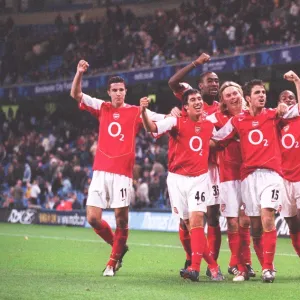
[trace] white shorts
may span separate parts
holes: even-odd
[[[239,216],[239,212],[242,205],[241,185],[241,181],[239,180],[231,180],[233,181],[228,181],[220,183],[220,207],[221,215],[225,217],[237,217]]]
[[[195,211],[207,212],[207,201],[211,195],[210,194],[210,187],[209,183],[208,174],[206,173],[196,177],[192,177],[176,174],[170,172],[168,173],[167,182],[169,195],[172,209],[172,212],[177,215],[181,218],[185,220],[189,219],[189,213]]]
[[[287,180],[283,179],[284,185],[284,187],[282,195],[282,208],[280,214],[283,217],[293,217],[297,215],[297,210],[300,209],[300,182],[291,182]]]
[[[217,165],[213,164],[209,164],[208,171],[209,178],[211,189],[211,196],[212,197],[208,198],[207,206],[210,206],[220,204],[220,198],[219,200],[220,190],[220,185],[219,170]]]
[[[129,206],[132,194],[132,178],[122,175],[100,171],[93,171],[93,175],[91,183],[89,189],[87,201],[86,205],[98,207],[103,209],[110,208],[118,208],[125,207]]]
[[[272,208],[277,211],[281,204],[283,185],[283,179],[279,174],[274,171],[266,169],[257,169],[256,171],[249,175],[243,180],[241,184],[243,204],[245,205],[245,211],[246,215],[251,216],[261,216],[261,208]]]

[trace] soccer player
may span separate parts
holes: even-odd
[[[300,165],[299,161],[300,149],[300,134],[299,130],[300,124],[300,116],[293,119],[284,120],[281,132],[282,167],[284,182],[284,187],[282,201],[282,208],[279,214],[284,217],[288,225],[293,246],[299,257],[300,255],[300,177]],[[294,92],[286,90],[279,95],[279,103],[284,103],[289,106],[294,106],[297,102]],[[289,71],[283,76],[286,79],[295,83],[298,99],[300,94],[300,79],[293,71]]]
[[[219,211],[220,207],[219,202],[219,173],[215,154],[211,152],[209,162],[209,174],[212,190],[211,197],[207,202],[207,212],[206,214],[208,226],[207,236],[210,254],[216,260],[218,259],[221,242],[221,232],[219,224]],[[209,71],[200,75],[198,85],[203,101],[203,113],[207,116],[217,111],[219,107],[218,97],[219,91],[219,77],[213,72]],[[203,52],[196,60],[181,69],[170,78],[169,82],[169,86],[177,97],[181,102],[183,94],[186,90],[193,89],[190,85],[182,81],[185,75],[186,75],[193,69],[202,64],[204,64],[210,60],[210,56]],[[181,242],[186,253],[186,261],[185,266],[190,265],[190,235],[182,219],[180,222],[179,234]],[[178,116],[182,114],[180,111],[175,109],[173,113]],[[209,277],[209,269],[207,273]]]
[[[124,79],[117,76],[109,79],[107,92],[111,99],[109,103],[82,93],[81,84],[83,74],[87,69],[89,65],[86,61],[82,60],[78,63],[76,75],[73,80],[71,91],[71,95],[79,104],[80,109],[89,111],[93,115],[99,120],[99,133],[98,144],[93,169],[93,177],[90,185],[86,207],[87,213],[87,220],[97,234],[113,247],[112,249],[109,260],[104,271],[103,276],[114,276],[116,271],[121,267],[122,259],[128,248],[126,244],[128,233],[128,213],[131,196],[132,186],[132,175],[135,156],[135,137],[142,125],[142,120],[140,114],[140,107],[129,105],[124,102],[127,90],[125,84]],[[116,229],[114,234],[108,223],[102,219],[102,210],[110,207],[114,209],[116,221]],[[165,117],[148,111],[148,113],[153,119],[158,120]]]
[[[186,91],[183,95],[183,107],[186,113],[182,118],[170,117],[156,123],[150,120],[147,115],[146,108],[148,105],[148,98],[143,98],[140,102],[144,126],[148,132],[152,132],[158,134],[169,133],[170,138],[169,149],[169,160],[167,184],[173,213],[178,215],[184,222],[190,233],[191,238],[191,265],[180,271],[180,275],[193,281],[198,281],[199,277],[200,265],[207,242],[204,232],[204,213],[206,213],[206,204],[210,197],[211,190],[209,183],[208,167],[209,145],[214,129],[213,124],[205,119],[203,115],[203,101],[200,92],[194,89]],[[210,268],[211,280],[220,281],[224,279],[215,260],[213,264]]]
[[[228,271],[231,274],[235,275],[232,281],[242,281],[247,280],[251,277],[255,277],[255,273],[251,265],[250,238],[250,219],[244,213],[242,206],[240,171],[242,160],[239,142],[232,138],[223,150],[218,152],[218,156],[220,176],[220,194],[221,214],[227,218],[228,233],[228,241],[231,252],[231,256]],[[243,102],[244,102],[242,87],[236,83],[231,81],[226,81],[221,87],[219,92],[220,98],[220,111],[208,116],[207,119],[211,121],[217,129],[223,127],[231,117],[237,115],[242,112]]]
[[[217,133],[214,137],[215,140],[224,141],[232,138],[237,134],[239,135],[242,155],[241,180],[242,198],[244,202],[246,215],[250,216],[252,231],[258,236],[263,229],[263,263],[262,278],[263,282],[273,282],[275,278],[275,273],[273,264],[276,247],[276,242],[277,236],[275,224],[275,212],[278,208],[282,197],[283,182],[281,176],[281,155],[279,143],[278,127],[280,120],[299,116],[299,106],[296,105],[287,110],[285,105],[279,105],[277,109],[265,109],[266,97],[266,91],[262,81],[255,79],[245,84],[244,89],[244,96],[249,105],[249,109],[231,118]],[[284,106],[286,111],[281,117],[281,111]]]

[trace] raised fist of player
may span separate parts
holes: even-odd
[[[208,54],[204,53],[203,53],[193,62],[197,65],[204,64],[209,61],[210,61],[210,56]]]
[[[284,103],[279,103],[276,109],[277,111],[277,115],[281,117],[288,111],[288,106]]]
[[[146,109],[149,105],[150,99],[148,97],[144,97],[140,99],[140,107],[142,112],[146,110]]]
[[[289,81],[295,82],[299,81],[299,77],[298,76],[294,71],[291,70],[289,71],[288,72],[284,74],[284,78]]]
[[[84,60],[80,60],[77,66],[77,70],[79,73],[83,73],[86,72],[89,66],[88,62]]]

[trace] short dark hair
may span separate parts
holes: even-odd
[[[264,86],[264,84],[262,80],[258,79],[254,79],[250,81],[245,83],[243,87],[243,89],[244,97],[252,95],[251,94],[251,92],[253,87],[258,85],[259,86]]]
[[[114,77],[110,77],[108,81],[107,88],[109,90],[110,90],[111,84],[114,83],[124,83],[125,89],[126,87],[126,85],[125,81],[122,77],[118,76],[112,76]]]
[[[285,90],[281,92],[278,97],[278,102],[279,102],[282,95],[283,94],[287,92],[289,92],[295,97],[296,101],[297,99],[294,93],[295,92],[293,92],[290,90]]]
[[[190,89],[188,90],[183,93],[182,100],[182,106],[186,105],[188,103],[188,99],[189,95],[195,94],[199,93],[201,95],[200,91],[197,89]]]
[[[209,74],[214,73],[216,72],[211,71],[207,71],[202,73],[201,73],[198,79],[197,84],[198,85],[203,82],[204,78]]]

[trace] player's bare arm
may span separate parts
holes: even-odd
[[[149,118],[147,113],[147,109],[149,105],[149,98],[145,97],[144,97],[140,99],[140,106],[141,114],[143,122],[144,128],[145,128],[147,132],[157,132],[157,128],[154,122]]]
[[[293,71],[292,70],[288,71],[288,72],[284,74],[284,78],[289,81],[294,82],[296,88],[297,94],[297,96],[299,109],[300,112],[300,105],[299,101],[300,93],[300,79],[296,73]]]
[[[197,59],[181,69],[172,76],[169,80],[169,83],[168,81],[169,86],[174,93],[179,92],[181,88],[180,83],[183,79],[186,74],[187,74],[194,68],[209,61],[210,60],[210,56],[208,54],[204,53],[202,53]]]
[[[80,60],[77,66],[77,71],[73,80],[70,94],[72,98],[74,98],[79,103],[82,97],[82,92],[81,83],[83,75],[87,70],[89,66],[88,62],[87,62],[84,60]]]

